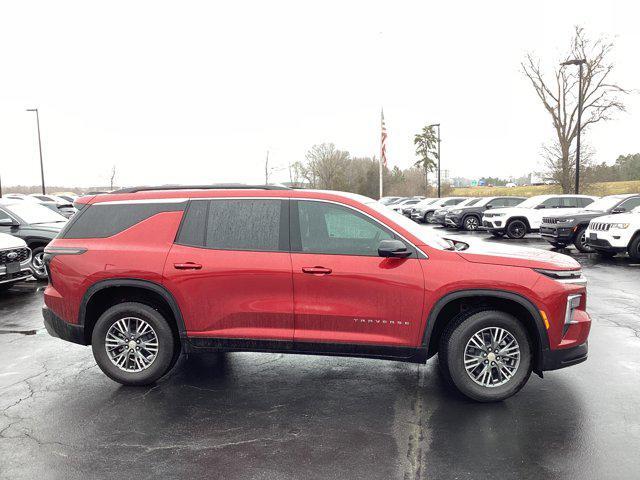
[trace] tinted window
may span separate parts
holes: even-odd
[[[392,233],[371,219],[349,208],[329,203],[309,201],[297,201],[297,209],[293,218],[298,217],[299,233],[299,238],[292,238],[292,249],[308,253],[378,256],[377,248],[381,240],[394,238]]]
[[[594,201],[593,199],[589,198],[579,198],[578,201],[579,206],[581,207],[585,207],[593,203]]]
[[[507,200],[502,198],[498,198],[491,201],[487,204],[489,206],[490,204],[491,208],[497,208],[502,207],[507,205],[506,201]]]
[[[562,201],[561,206],[564,208],[575,208],[580,206],[579,202],[579,198],[575,197],[565,197],[561,199]]]
[[[59,235],[60,238],[106,238],[121,232],[146,219],[161,212],[180,211],[184,209],[186,202],[178,203],[142,203],[120,204],[96,204],[88,206],[75,215]]]
[[[623,208],[626,210],[624,211],[629,211],[636,207],[640,206],[640,197],[634,197],[636,198],[631,198],[625,201],[617,207],[615,208]]]
[[[516,206],[523,202],[525,200],[522,198],[509,198],[508,201],[509,202],[508,205],[511,206]]]
[[[271,251],[288,250],[288,227],[287,202],[279,199],[222,199],[218,200],[197,200],[190,203],[177,239],[177,243],[213,249],[230,250]]]
[[[561,200],[563,200],[559,197],[553,197],[546,200],[542,203],[547,209],[552,208],[560,208],[561,206]]]
[[[456,205],[464,200],[465,199],[449,199],[443,203],[443,206],[447,206]]]

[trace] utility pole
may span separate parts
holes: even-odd
[[[25,111],[31,112],[35,112],[36,114],[38,141],[40,161],[41,177],[41,182],[42,194],[44,195],[46,194],[45,189],[45,184],[43,164],[42,150],[41,141],[40,127],[39,120],[39,113],[37,108],[32,109],[28,109]]]
[[[582,85],[583,69],[583,65],[586,64],[586,59],[575,59],[560,63],[561,66],[572,65],[578,65],[579,69],[579,84],[578,103],[577,126],[577,139],[575,175],[575,194],[579,194],[580,161],[581,139],[581,118],[583,98]]]

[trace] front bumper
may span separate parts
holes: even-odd
[[[540,235],[547,240],[555,242],[562,242],[569,243],[573,241],[574,233],[574,227],[561,227],[542,225],[540,229]]]
[[[584,343],[574,347],[564,349],[548,350],[544,351],[542,355],[542,371],[556,370],[578,364],[586,361],[588,354],[588,341],[585,341]]]
[[[445,225],[447,226],[456,227],[460,228],[461,226],[461,222],[460,224],[461,216],[447,215],[445,218]]]
[[[600,250],[621,253],[627,251],[627,248],[630,241],[630,235],[624,231],[611,230],[606,232],[598,231],[592,232],[594,231],[587,230],[586,237],[588,245],[595,249]]]
[[[84,330],[84,326],[80,325],[69,324],[55,314],[46,306],[42,307],[42,312],[44,319],[44,324],[47,331],[51,336],[82,345],[88,345],[85,339]]]
[[[423,211],[413,210],[411,214],[411,219],[417,222],[421,222],[423,221],[425,212]]]
[[[485,216],[483,219],[482,226],[490,230],[504,231],[505,227],[505,221],[502,219],[493,219],[495,218],[487,219]]]

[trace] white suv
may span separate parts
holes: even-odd
[[[640,207],[636,207],[631,212],[604,216],[594,218],[590,223],[586,232],[586,241],[588,246],[592,248],[599,254],[608,257],[612,257],[618,253],[622,253],[627,252],[631,258],[636,261],[640,261]]]
[[[572,213],[581,209],[592,203],[597,197],[582,195],[540,195],[529,198],[515,207],[508,208],[492,209],[485,212],[483,218],[483,226],[489,230],[492,235],[500,237],[506,234],[509,238],[516,239],[523,238],[527,233],[539,230],[543,216],[548,216],[550,209],[558,213]]]
[[[8,234],[0,233],[0,291],[10,288],[15,282],[26,279],[32,275],[30,264],[31,260],[31,251],[27,246],[24,240]]]

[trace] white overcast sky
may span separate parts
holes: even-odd
[[[4,185],[40,183],[34,118],[25,107],[39,107],[47,184],[88,186],[106,183],[112,165],[116,164],[118,185],[175,183],[262,182],[265,152],[270,150],[272,163],[282,166],[301,158],[314,143],[331,142],[355,156],[371,156],[379,152],[380,108],[384,107],[388,130],[388,158],[391,166],[408,167],[414,160],[412,137],[425,123],[442,122],[442,163],[454,176],[519,175],[536,169],[542,143],[552,138],[550,121],[520,70],[519,63],[528,50],[538,54],[550,70],[566,52],[574,25],[583,25],[592,36],[607,34],[616,40],[614,79],[627,88],[640,88],[640,6],[639,2],[594,1],[480,2],[298,1],[212,2],[174,1],[2,1],[0,31],[0,172]],[[595,126],[585,137],[601,161],[613,162],[619,154],[640,152],[640,94],[627,99],[628,112],[618,115],[617,120]],[[272,179],[286,182],[288,175],[283,170]]]

